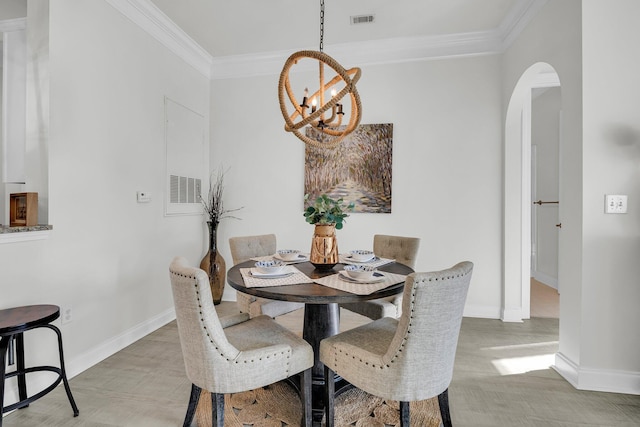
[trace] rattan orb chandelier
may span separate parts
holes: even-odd
[[[360,124],[362,109],[360,98],[356,88],[356,83],[361,75],[361,70],[356,67],[347,70],[331,57],[323,52],[324,20],[324,0],[320,0],[320,44],[319,51],[305,50],[293,53],[285,63],[279,79],[279,100],[281,111],[285,120],[285,131],[292,132],[306,144],[317,147],[326,148],[334,148]],[[298,101],[291,87],[289,75],[292,67],[305,58],[317,61],[319,69],[319,88],[312,94],[305,88],[302,102]],[[307,125],[312,126],[321,134],[321,141],[310,138],[303,133],[302,129]],[[341,101],[348,95],[350,109],[347,123],[343,123],[346,107]],[[329,81],[325,82],[325,66],[331,69],[336,74]]]

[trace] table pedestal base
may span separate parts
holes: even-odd
[[[312,346],[314,353],[314,365],[312,369],[312,401],[313,419],[314,425],[321,422],[324,412],[324,391],[325,387],[324,378],[324,366],[319,359],[319,355],[320,343],[322,339],[335,335],[339,332],[340,316],[339,307],[337,303],[329,303],[327,304],[306,304],[304,310],[304,315],[303,338]]]

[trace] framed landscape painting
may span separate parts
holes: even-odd
[[[382,213],[391,213],[392,151],[393,124],[366,124],[360,126],[343,140],[335,150],[317,148],[307,145],[305,151],[305,177],[304,190],[311,202],[323,193],[334,199],[342,198],[348,203],[353,202],[355,205],[354,212]],[[322,135],[311,127],[307,127],[306,136],[321,140]]]

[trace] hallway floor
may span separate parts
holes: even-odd
[[[557,290],[538,281],[532,278],[531,277],[531,282],[530,317],[534,318],[559,318],[559,294]]]

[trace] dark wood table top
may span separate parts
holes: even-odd
[[[12,335],[21,332],[38,325],[47,324],[59,317],[60,311],[59,307],[55,305],[30,305],[0,310],[0,335]]]
[[[228,271],[227,278],[229,284],[236,290],[253,296],[276,300],[299,302],[310,304],[349,303],[395,295],[403,292],[404,281],[367,295],[359,295],[331,288],[311,282],[284,286],[246,288],[239,268],[249,268],[255,266],[255,261],[250,260],[234,266]],[[344,264],[338,264],[332,269],[328,271],[319,271],[309,262],[294,264],[299,270],[312,279],[324,277],[334,274],[343,269]],[[411,268],[401,263],[393,262],[377,268],[379,270],[399,274],[407,275],[413,272]]]

